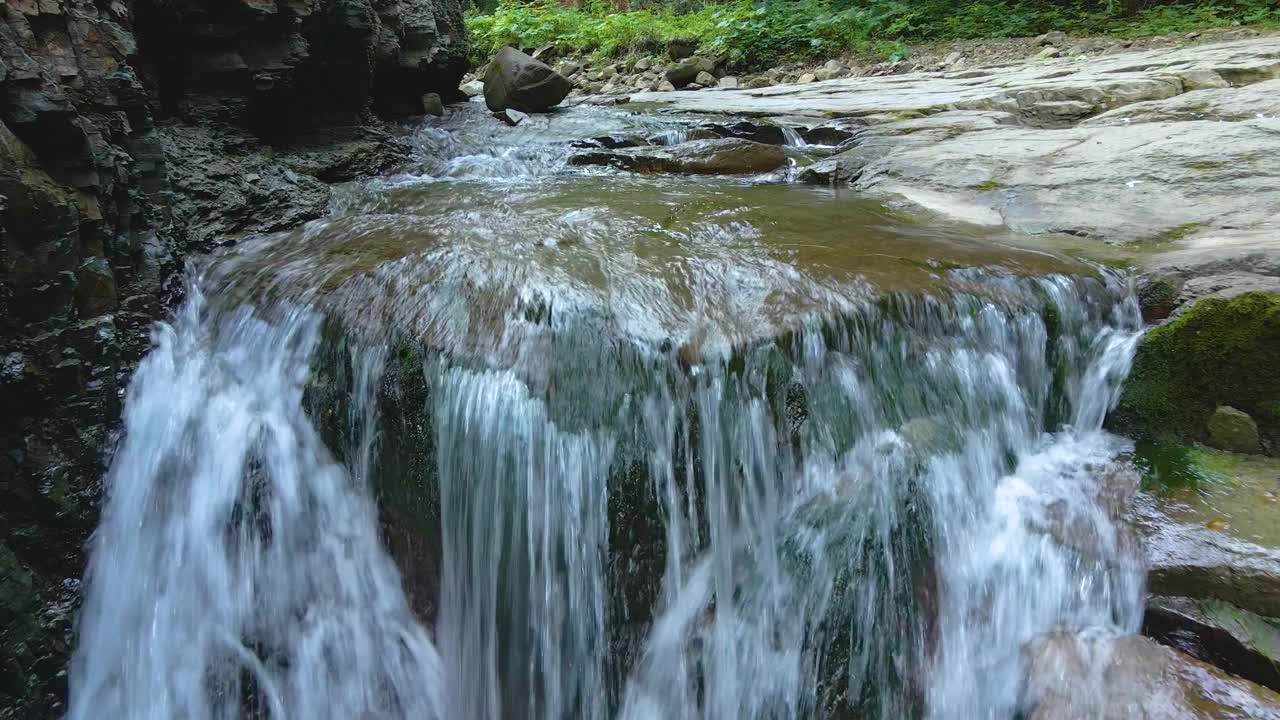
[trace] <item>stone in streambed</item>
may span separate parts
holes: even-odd
[[[485,86],[482,80],[472,80],[460,86],[460,91],[469,98],[483,95]]]
[[[491,111],[498,112],[509,108],[523,112],[545,112],[559,104],[572,91],[572,84],[547,65],[512,47],[504,47],[489,65],[484,77],[484,93],[486,104]]]
[[[707,58],[688,58],[666,70],[665,75],[666,80],[676,88],[682,88],[697,81],[700,75],[704,73],[712,77],[712,83],[714,84],[715,63]]]
[[[1236,453],[1251,454],[1258,454],[1262,451],[1256,422],[1246,413],[1229,406],[1218,406],[1208,422],[1208,442],[1210,446]]]
[[[711,175],[754,174],[772,171],[786,163],[786,155],[780,147],[739,139],[719,139],[688,142],[673,146],[625,151],[599,151],[573,156],[569,163],[576,165],[605,165],[642,173],[662,173]]]
[[[443,116],[445,111],[443,102],[439,94],[435,93],[428,93],[423,95],[422,100],[423,108],[425,114],[436,116]]]
[[[506,124],[513,127],[518,125],[529,117],[527,114],[517,110],[511,109],[507,109],[502,111],[494,113],[494,116]]]

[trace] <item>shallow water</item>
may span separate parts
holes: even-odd
[[[619,132],[676,140],[691,121],[585,107],[507,128],[469,106],[415,133],[424,158],[400,173],[340,189],[331,217],[274,237],[248,238],[192,267],[187,304],[163,326],[128,391],[125,441],[111,468],[102,526],[95,537],[72,685],[72,717],[189,718],[1009,718],[1021,711],[1025,644],[1055,629],[1134,631],[1141,617],[1142,567],[1098,503],[1097,470],[1128,447],[1099,429],[1128,368],[1141,323],[1127,277],[986,228],[946,225],[845,196],[790,184],[791,171],[736,179],[644,177],[566,166],[572,140]],[[823,148],[791,147],[797,164]]]

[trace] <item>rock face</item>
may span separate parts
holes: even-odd
[[[1228,675],[1213,667],[1139,636],[1087,639],[1060,633],[1033,644],[1027,690],[1027,717],[1033,720],[1076,720],[1083,717],[1101,720],[1274,720],[1280,717],[1280,696],[1268,689]]]
[[[1171,444],[1206,439],[1212,432],[1208,425],[1222,404],[1248,414],[1257,424],[1262,448],[1274,454],[1280,443],[1280,376],[1275,371],[1275,359],[1280,351],[1280,295],[1253,291],[1233,298],[1213,297],[1201,301],[1171,321],[1151,331],[1138,351],[1119,404],[1107,422],[1115,430],[1142,439]],[[1217,422],[1218,432],[1231,436],[1223,442],[1238,442],[1257,452],[1247,420],[1224,410]]]
[[[545,64],[511,47],[504,47],[490,63],[484,78],[484,95],[487,106],[491,111],[498,112],[509,108],[523,112],[546,112],[560,103],[572,89],[572,83]]]
[[[385,131],[369,111],[420,112],[424,93],[453,96],[466,63],[461,3],[453,0],[137,0],[13,0],[0,6],[0,185],[0,397],[5,409],[0,430],[0,717],[57,717],[66,691],[64,670],[83,565],[82,548],[96,521],[99,484],[129,369],[147,346],[147,330],[179,288],[174,281],[185,254],[243,234],[281,229],[325,213],[330,183],[369,173],[406,158],[408,150]]]
[[[688,174],[751,174],[769,172],[786,163],[786,153],[778,147],[741,139],[715,139],[694,141],[668,147],[627,150],[590,152],[572,157],[569,162],[576,165],[607,165],[638,172]]]
[[[1150,600],[1143,621],[1144,634],[1180,651],[1221,668],[1231,674],[1280,692],[1280,624],[1219,601],[1172,597],[1155,597]]]

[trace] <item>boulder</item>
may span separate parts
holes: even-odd
[[[707,72],[699,72],[694,82],[704,87],[715,87],[718,83],[717,79],[711,74]]]
[[[1209,297],[1182,312],[1173,320],[1150,331],[1140,345],[1116,410],[1108,418],[1109,429],[1138,439],[1169,444],[1203,440],[1210,435],[1208,424],[1219,406],[1229,406],[1249,415],[1256,424],[1262,447],[1274,453],[1280,436],[1280,374],[1275,371],[1276,358],[1280,356],[1280,293],[1249,292],[1233,298]],[[1242,418],[1225,415],[1219,420],[1220,429],[1247,425]],[[1245,431],[1245,440],[1253,435]]]
[[[817,76],[813,73],[804,73],[798,77],[796,82],[802,84],[806,84],[811,83],[817,81]]]
[[[748,174],[770,172],[786,163],[786,155],[780,147],[739,139],[714,139],[688,142],[673,146],[621,151],[599,151],[573,156],[569,163],[576,165],[607,165],[636,172],[711,175]]]
[[[685,38],[677,38],[669,41],[667,45],[667,52],[670,59],[677,61],[685,59],[693,56],[697,48],[697,42],[691,39]]]
[[[424,113],[430,115],[439,117],[444,115],[444,104],[439,94],[435,93],[428,93],[423,95],[422,100]]]
[[[718,80],[717,87],[727,89],[735,89],[739,87],[739,81],[737,77],[731,76],[726,76]]]
[[[1031,720],[1077,720],[1084,717],[1099,720],[1226,720],[1231,719],[1280,720],[1280,696],[1268,689],[1239,678],[1141,636],[1102,637],[1086,638],[1059,632],[1031,644],[1028,650],[1030,664],[1024,699],[1024,714]]]
[[[1052,31],[1036,37],[1036,42],[1040,45],[1061,46],[1069,42],[1069,37],[1065,32],[1059,31]]]
[[[1208,424],[1208,444],[1214,447],[1232,452],[1247,454],[1258,454],[1262,451],[1257,424],[1248,414],[1228,406],[1218,406],[1210,418]]]
[[[480,80],[473,80],[463,84],[459,89],[462,93],[468,97],[476,97],[484,94],[485,84]]]
[[[559,104],[568,94],[573,85],[547,65],[512,47],[504,47],[497,55],[487,69],[484,80],[484,93],[486,104],[491,111],[498,112],[509,108],[523,112],[545,112]]]
[[[713,61],[703,58],[688,58],[667,69],[665,73],[666,80],[676,88],[682,88],[697,81],[700,74],[705,73],[713,76],[715,65]]]

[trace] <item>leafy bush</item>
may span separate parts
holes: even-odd
[[[1126,0],[737,0],[719,4],[699,4],[691,0],[652,1],[627,12],[615,12],[602,0],[588,0],[579,7],[565,7],[550,0],[501,0],[492,14],[473,13],[466,21],[472,37],[473,60],[480,64],[505,44],[528,50],[553,44],[564,53],[610,56],[659,48],[674,37],[696,40],[707,51],[727,55],[738,69],[755,69],[787,60],[817,58],[848,51],[881,54],[901,53],[906,42],[1037,35],[1050,30],[1131,36],[1160,34],[1233,24],[1280,25],[1280,5],[1274,0],[1223,0],[1152,5]]]

